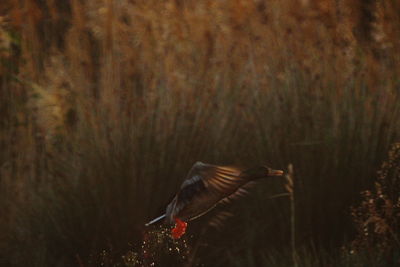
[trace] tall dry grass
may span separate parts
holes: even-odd
[[[91,256],[107,248],[115,258],[126,252],[131,242],[139,242],[145,221],[159,214],[173,195],[190,166],[196,161],[255,165],[268,163],[276,168],[283,168],[290,162],[296,167],[296,239],[299,246],[314,242],[319,246],[333,247],[350,238],[352,231],[348,209],[358,196],[357,192],[372,185],[374,174],[390,144],[399,139],[399,62],[400,8],[397,1],[312,1],[152,1],[45,1],[25,0],[21,1],[5,1],[1,8],[0,166],[1,170],[1,247],[3,263],[9,265],[65,266],[77,264],[77,258],[86,263]],[[207,219],[193,224],[189,233],[195,236],[191,242],[200,244],[193,262],[225,266],[239,258],[249,265],[261,263],[269,250],[289,246],[289,212],[286,199],[269,199],[270,195],[281,192],[282,182],[264,181],[249,198],[231,208],[236,215],[227,221],[223,231],[208,229],[199,241],[196,236]]]

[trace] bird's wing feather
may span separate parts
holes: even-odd
[[[181,189],[177,195],[177,201],[181,203],[185,203],[185,204],[191,201],[193,197],[197,195],[206,189],[206,188],[205,184],[201,178],[202,177],[198,175],[196,176],[195,176],[190,179],[185,180],[182,184]]]
[[[200,162],[196,162],[189,172],[185,181],[182,185],[181,189],[187,185],[196,181],[201,180],[206,188],[213,193],[218,194],[223,198],[235,192],[239,187],[248,181],[241,176],[242,170],[241,168],[229,166],[219,166],[207,164]]]
[[[249,181],[259,177],[266,176],[267,172],[266,167],[261,167],[254,169],[245,170],[239,167],[227,166],[220,166],[196,162],[190,170],[185,180],[182,184],[180,190],[172,201],[168,206],[166,210],[166,222],[172,222],[175,217],[188,220],[196,218],[207,212],[220,202],[226,202],[242,195],[246,193],[246,187],[251,184]]]
[[[248,195],[250,189],[255,186],[256,182],[254,181],[252,181],[245,184],[236,190],[235,192],[221,200],[220,203],[224,204],[228,204],[232,201],[236,200],[247,195]]]
[[[198,162],[191,168],[185,180],[182,184],[181,188],[176,197],[176,204],[174,208],[177,215],[182,211],[186,214],[190,214],[198,212],[205,212],[213,207],[221,200],[235,193],[238,189],[241,186],[247,182],[247,180],[240,176],[242,171],[239,167],[221,166],[212,165]]]
[[[204,196],[206,188],[204,182],[202,181],[200,176],[196,177],[193,177],[193,179],[185,180],[182,185],[180,190],[169,205],[166,210],[166,216],[168,222],[172,223],[175,216],[181,213],[182,210],[186,210],[190,209],[190,205],[187,204],[193,203],[194,198],[199,198],[203,195]]]

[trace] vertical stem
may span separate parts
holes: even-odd
[[[286,176],[287,182],[286,186],[286,190],[288,191],[290,199],[290,210],[291,214],[290,218],[291,230],[291,244],[293,267],[298,267],[297,256],[296,248],[295,229],[295,222],[296,224],[295,217],[295,207],[294,190],[293,165],[289,163],[288,169],[288,173]]]

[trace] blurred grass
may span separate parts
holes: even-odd
[[[283,168],[292,162],[296,171],[296,236],[299,248],[312,243],[333,251],[353,236],[348,207],[356,202],[360,191],[372,185],[377,168],[385,156],[390,144],[399,140],[399,94],[400,8],[397,1],[376,2],[351,0],[310,2],[274,1],[125,1],[75,0],[70,2],[25,0],[19,2],[6,0],[0,9],[0,80],[0,212],[1,264],[20,266],[68,266],[77,264],[77,255],[86,263],[91,256],[105,249],[113,251],[113,258],[128,252],[130,243],[141,241],[144,222],[161,213],[193,163],[199,161],[221,164],[267,164],[276,168]],[[290,247],[289,205],[287,199],[268,199],[272,195],[282,192],[282,184],[279,180],[262,181],[251,196],[229,208],[234,214],[221,231],[203,230],[207,217],[192,224],[189,230],[196,252],[195,262],[213,266],[231,264],[233,256],[244,266],[273,260],[274,251]]]

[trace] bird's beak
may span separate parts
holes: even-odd
[[[268,176],[281,176],[285,173],[281,170],[275,170],[271,169],[270,171],[269,169],[269,173]]]

